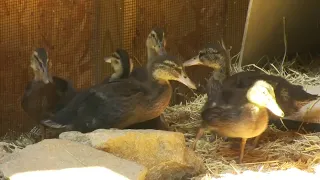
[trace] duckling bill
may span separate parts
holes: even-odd
[[[241,138],[242,142],[240,148],[240,153],[239,162],[242,163],[244,151],[247,139],[255,137],[255,145],[256,145],[260,136],[267,128],[269,119],[267,109],[268,109],[277,116],[284,117],[284,113],[277,103],[275,97],[273,87],[267,81],[259,80],[254,83],[254,85],[247,89],[243,88],[222,89],[219,93],[221,98],[215,106],[213,107],[206,108],[202,111],[201,116],[203,120],[201,127],[199,130],[192,148],[195,149],[196,143],[203,134],[204,130],[207,128],[216,132],[222,136],[234,138]]]
[[[169,81],[170,80],[178,81],[193,89],[197,89],[195,85],[188,77],[185,72],[181,62],[178,59],[168,55],[162,55],[160,56],[156,56],[148,68],[148,84],[142,83],[135,79],[134,78],[122,79],[106,84],[99,85],[86,91],[76,96],[68,106],[63,109],[50,119],[41,122],[45,125],[54,128],[68,128],[68,130],[76,130],[82,132],[89,132],[101,128],[125,128],[131,125],[149,120],[154,118],[160,116],[168,105],[172,94],[172,90]]]

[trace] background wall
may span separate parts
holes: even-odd
[[[182,59],[186,59],[196,55],[199,49],[206,43],[224,38],[227,45],[233,45],[233,53],[237,53],[240,49],[249,0],[235,0],[231,1],[219,0],[116,0],[61,0],[57,1],[43,0],[31,0],[27,1],[15,0],[4,0],[0,5],[0,63],[0,94],[1,98],[0,113],[0,136],[9,131],[19,132],[29,130],[34,124],[23,112],[20,105],[22,95],[27,82],[33,78],[29,65],[29,61],[32,50],[36,47],[45,47],[48,51],[52,64],[51,73],[65,78],[72,81],[77,88],[86,88],[102,80],[103,77],[111,73],[111,68],[103,62],[103,57],[109,54],[119,47],[125,48],[134,57],[136,66],[144,65],[146,58],[145,40],[152,27],[157,26],[164,28],[166,32],[168,49],[169,53],[177,56]],[[202,67],[191,67],[186,70],[191,79],[198,83],[204,83],[209,74],[210,70]],[[174,104],[185,101],[185,97],[190,97],[194,94],[187,88],[177,83],[173,83],[177,94],[172,99]]]
[[[244,47],[242,55],[240,57],[242,60],[242,65],[253,63],[255,63],[264,56],[268,56],[271,60],[275,57],[280,59],[283,57],[285,50],[284,44],[283,17],[285,17],[285,25],[287,45],[287,56],[295,56],[297,52],[301,55],[306,53],[310,58],[310,54],[319,54],[320,50],[320,0],[314,0],[303,1],[299,0],[267,0],[269,1],[261,0],[251,0],[251,7],[248,14],[248,20],[246,24],[246,29],[244,41]],[[266,57],[260,63],[265,63]]]

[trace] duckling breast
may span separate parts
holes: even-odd
[[[130,118],[132,118],[131,122],[138,123],[146,121],[157,117],[161,115],[168,106],[170,102],[172,94],[172,89],[170,85],[163,85],[155,92],[152,93],[158,93],[153,97],[155,98],[150,99],[147,97],[145,97],[138,102],[135,111],[135,116]]]
[[[28,85],[21,102],[21,105],[25,112],[34,120],[38,123],[39,122],[43,119],[49,117],[51,113],[55,111],[55,107],[59,99],[59,98],[56,93],[54,85],[52,83],[46,84],[45,84],[41,82],[30,82]]]
[[[235,138],[250,138],[255,137],[259,135],[264,132],[268,125],[268,111],[264,108],[260,108],[252,104],[248,103],[243,106],[238,108],[230,106],[230,108],[221,109],[221,107],[211,108],[211,112],[209,111],[206,112],[207,116],[202,115],[210,129],[214,131],[223,136]]]

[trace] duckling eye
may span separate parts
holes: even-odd
[[[268,94],[266,90],[263,90],[263,94],[266,95]]]

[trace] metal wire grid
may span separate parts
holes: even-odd
[[[153,1],[143,0],[110,0],[106,1],[96,0],[69,1],[71,0],[49,1],[32,0],[28,1],[6,0],[0,5],[0,60],[2,64],[0,68],[0,93],[2,105],[0,107],[0,136],[11,130],[19,132],[28,130],[35,124],[25,115],[20,106],[21,96],[28,81],[33,78],[29,65],[29,58],[32,48],[41,46],[47,48],[52,65],[51,73],[71,80],[77,88],[85,88],[102,80],[106,75],[111,73],[111,68],[102,61],[103,57],[109,54],[119,47],[125,48],[133,58],[135,66],[143,65],[146,61],[146,55],[145,40],[152,27],[158,26],[164,28],[166,32],[168,52],[182,59],[193,57],[201,47],[206,43],[225,37],[227,44],[233,46],[235,51],[240,48],[248,4],[248,0],[236,0],[232,1],[216,0],[157,0]],[[192,67],[187,72],[195,82],[205,82],[204,78],[208,76],[210,69],[206,71],[202,68]],[[189,89],[177,83],[173,83],[177,93],[192,94]],[[175,103],[182,102],[185,98],[178,95],[172,98]]]

